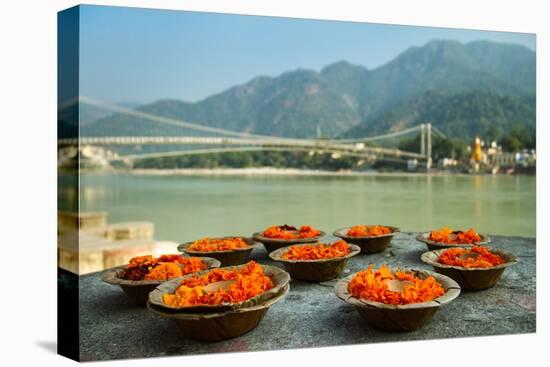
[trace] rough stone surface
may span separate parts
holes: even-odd
[[[439,310],[432,321],[419,330],[412,332],[385,332],[369,328],[354,307],[344,303],[335,296],[333,288],[336,280],[320,283],[291,281],[289,295],[270,308],[264,319],[256,329],[240,337],[221,342],[211,343],[199,342],[183,337],[172,320],[165,319],[152,313],[145,308],[131,305],[120,288],[102,282],[98,273],[91,274],[80,277],[80,354],[83,361],[129,358],[138,358],[209,353],[271,350],[367,343],[420,340],[508,334],[531,333],[536,332],[536,254],[535,239],[493,236],[491,246],[510,251],[519,257],[519,263],[507,269],[499,283],[494,288],[477,292],[464,292],[454,301]],[[385,263],[391,266],[414,267],[432,270],[430,266],[420,261],[420,255],[427,250],[426,245],[415,241],[413,233],[402,233],[395,237],[388,249],[381,253],[368,255],[359,255],[351,258],[341,277],[365,268],[371,263],[378,265]],[[265,250],[259,248],[254,250],[252,257],[264,264],[274,264],[267,256]]]

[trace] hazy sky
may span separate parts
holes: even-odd
[[[174,98],[189,101],[196,101],[234,85],[244,83],[258,75],[276,76],[283,72],[299,68],[319,70],[328,64],[342,60],[372,68],[380,66],[393,58],[410,46],[420,46],[433,39],[451,39],[466,42],[479,39],[521,44],[535,50],[535,36],[531,34],[388,25],[266,17],[96,6],[82,6],[80,16],[80,94],[109,102],[150,102],[163,98]]]

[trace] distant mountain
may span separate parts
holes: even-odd
[[[465,99],[468,92],[485,93],[488,102],[506,96],[519,104],[534,102],[535,88],[535,52],[522,46],[481,41],[464,44],[454,41],[435,40],[421,47],[411,47],[383,66],[371,70],[343,61],[329,65],[319,72],[301,69],[284,73],[276,77],[259,76],[245,84],[233,87],[196,103],[188,103],[176,100],[163,100],[139,107],[138,111],[236,131],[297,138],[314,137],[320,132],[325,137],[385,131],[400,125],[388,117],[394,109],[422,115],[430,103],[426,94],[435,92],[443,112],[445,101],[451,103],[451,94]],[[82,135],[173,135],[201,134],[178,127],[165,125],[121,114],[113,114],[80,128]],[[476,132],[474,115],[464,127],[465,134]],[[443,130],[450,121],[438,120]],[[527,120],[532,117],[519,115],[516,119]],[[529,113],[531,106],[517,109]]]
[[[472,42],[465,45],[455,41],[432,41],[421,47],[411,47],[389,63],[371,72],[363,83],[364,87],[361,97],[372,114],[381,113],[404,101],[429,90],[456,92],[472,90],[488,90],[499,94],[520,95],[535,95],[535,53],[522,46],[502,44],[483,41]],[[366,113],[363,118],[373,118]]]
[[[499,95],[485,91],[472,91],[452,93],[437,91],[428,91],[395,107],[390,110],[351,129],[342,135],[346,137],[370,136],[391,131],[397,131],[428,122],[447,135],[454,137],[467,138],[486,133],[490,130],[493,132],[497,131],[502,133],[510,131],[515,125],[523,125],[526,130],[534,134],[536,126],[536,102],[534,96],[511,96]]]
[[[333,136],[361,122],[361,117],[358,112],[355,97],[339,93],[317,72],[302,69],[285,73],[276,78],[258,77],[246,84],[238,86],[194,104],[173,100],[161,100],[139,108],[137,110],[160,116],[173,118],[231,130],[259,134],[293,137],[307,137],[316,136],[318,128],[324,135]],[[181,135],[194,133],[184,129],[168,125],[164,125],[122,114],[118,114],[102,120],[81,130],[83,135],[116,135],[135,134],[139,131],[147,135]]]

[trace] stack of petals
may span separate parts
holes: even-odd
[[[506,263],[506,261],[500,256],[489,251],[488,247],[475,246],[470,249],[454,248],[444,251],[438,258],[438,262],[445,265],[456,266],[467,268],[487,268]],[[462,255],[469,254],[467,253],[478,254],[478,257],[462,257]]]
[[[136,281],[145,280],[164,280],[181,276],[206,269],[207,265],[200,258],[188,257],[184,257],[180,255],[162,255],[158,258],[154,258],[150,255],[146,255],[132,258],[127,267],[122,274],[123,279]]]
[[[234,267],[232,270],[222,269],[214,269],[203,275],[190,277],[182,281],[174,294],[163,294],[163,302],[167,305],[179,308],[203,305],[216,305],[229,303],[233,304],[243,302],[264,292],[274,287],[273,282],[269,276],[265,275],[262,266],[253,261],[251,261],[239,269]],[[212,292],[203,291],[205,286],[212,283],[227,280],[235,281],[228,286]]]
[[[379,225],[369,225],[371,226],[363,225],[358,225],[350,228],[347,232],[347,236],[354,237],[365,237],[378,236],[392,233],[391,229],[387,227]]]
[[[152,268],[144,277],[144,280],[159,280],[168,279],[181,276],[183,275],[183,271],[177,264],[173,263],[160,263]],[[201,270],[203,269],[198,269]]]
[[[248,248],[249,246],[243,239],[239,237],[233,238],[224,238],[216,239],[204,238],[196,241],[189,245],[188,250],[192,251],[207,252],[224,251],[228,251],[236,249]]]
[[[314,245],[291,246],[289,249],[282,254],[282,258],[293,260],[312,260],[334,258],[347,256],[351,251],[350,247],[344,240],[340,240],[328,245],[320,242]]]
[[[472,227],[466,231],[457,231],[454,233],[453,230],[447,227],[444,227],[440,229],[431,232],[428,238],[430,240],[438,243],[453,244],[472,244],[481,241],[481,237]],[[456,234],[456,236],[452,235]]]
[[[425,302],[430,301],[445,294],[443,287],[431,276],[424,279],[420,279],[410,272],[391,272],[384,264],[377,270],[373,270],[373,265],[370,265],[367,270],[361,271],[354,276],[349,283],[348,290],[354,297],[387,304],[400,305]],[[401,292],[389,291],[387,281],[389,280],[397,280],[409,282]]]
[[[308,238],[312,238],[320,235],[320,231],[308,225],[300,226],[299,230],[292,226],[285,225],[281,226],[273,226],[268,228],[264,231],[262,233],[263,236],[268,238],[283,239],[288,240],[293,239]]]

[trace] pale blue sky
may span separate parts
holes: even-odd
[[[497,32],[345,22],[220,14],[85,5],[80,8],[80,94],[110,102],[150,102],[163,98],[173,98],[193,102],[235,85],[244,83],[258,75],[276,76],[286,71],[302,68],[317,70],[333,62],[344,60],[373,69],[389,61],[410,46],[420,46],[433,39],[452,39],[464,42],[483,40],[520,44],[535,50],[535,35],[509,32]]]

